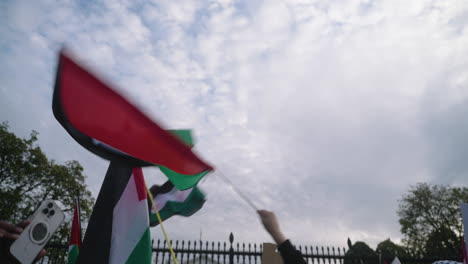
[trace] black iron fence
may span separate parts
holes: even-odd
[[[179,264],[245,264],[262,263],[261,258],[263,249],[262,244],[248,243],[235,243],[232,232],[229,237],[229,242],[186,241],[182,240],[171,241],[172,246]],[[297,249],[301,251],[304,258],[308,264],[380,264],[386,262],[390,264],[393,260],[377,257],[354,257],[346,256],[346,249],[338,247],[308,246],[297,245]],[[157,264],[164,264],[173,263],[173,259],[171,255],[165,240],[153,240],[153,258],[152,263]],[[47,256],[38,262],[42,264],[66,263],[66,259],[68,246],[64,245],[49,245]],[[405,258],[401,257],[400,260],[402,264],[429,264],[441,259],[427,259]],[[451,259],[457,261],[461,260]]]
[[[229,237],[229,242],[188,241],[171,241],[175,255],[179,263],[202,264],[260,264],[263,250],[262,244],[248,243],[235,243],[232,232]],[[393,259],[385,259],[378,256],[374,257],[358,257],[346,256],[346,249],[343,247],[337,247],[309,246],[297,245],[296,248],[301,251],[304,258],[308,264],[380,264],[386,262],[390,264]],[[162,264],[173,263],[173,260],[165,240],[158,240],[153,242],[153,263],[158,264]],[[441,259],[415,258],[406,258],[400,257],[401,264],[429,264]]]

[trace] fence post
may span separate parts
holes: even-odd
[[[229,262],[230,264],[234,264],[234,252],[233,245],[234,237],[232,232],[231,231],[229,238],[230,243],[229,256]]]

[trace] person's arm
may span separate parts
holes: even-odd
[[[267,231],[272,237],[277,244],[281,255],[285,264],[304,264],[306,263],[302,256],[301,252],[295,249],[289,240],[285,237],[280,228],[275,214],[272,212],[264,210],[259,210],[258,213],[263,225]]]

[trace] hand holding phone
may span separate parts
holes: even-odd
[[[19,237],[13,243],[10,248],[11,255],[17,259],[21,263],[26,264],[32,263],[36,257],[47,243],[63,221],[65,217],[62,211],[53,200],[45,200],[38,208],[35,213],[34,213],[29,225],[27,225]]]

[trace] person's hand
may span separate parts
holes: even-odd
[[[0,238],[4,238],[8,239],[15,240],[20,237],[19,236],[23,230],[23,228],[19,226],[14,225],[6,221],[0,221]],[[25,223],[20,223],[23,224]],[[24,225],[25,226],[28,224]]]
[[[280,229],[278,221],[275,214],[273,212],[265,210],[258,210],[257,213],[259,214],[261,221],[263,225],[267,231],[273,238],[278,245],[282,244],[286,239],[284,235],[282,233]]]
[[[0,220],[0,239],[14,240],[18,239],[20,235],[26,226],[30,224],[30,221],[25,221],[21,222],[16,225],[14,225],[6,221],[4,221]],[[41,258],[46,255],[46,250],[42,249],[38,255],[36,259],[36,260]]]

